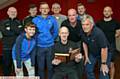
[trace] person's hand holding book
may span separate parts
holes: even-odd
[[[61,60],[55,58],[55,59],[52,60],[52,64],[57,65],[59,65],[61,62]]]
[[[82,54],[80,53],[76,55],[75,56],[75,60],[76,62],[80,62],[80,61],[82,58]]]

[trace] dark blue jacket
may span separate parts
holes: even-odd
[[[13,60],[16,60],[17,62],[17,68],[21,68],[21,63],[22,61],[26,61],[27,59],[31,58],[32,65],[36,64],[35,63],[35,55],[36,49],[35,51],[36,45],[36,41],[34,37],[30,39],[27,39],[25,33],[24,33],[20,35],[19,35],[17,39],[16,38],[16,42],[13,47],[12,52],[12,56]]]

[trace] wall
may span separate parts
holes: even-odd
[[[28,12],[27,12],[29,4],[34,3],[39,7],[39,3],[42,1],[45,1],[49,3],[49,4],[51,8],[51,4],[55,2],[56,2],[60,3],[62,8],[62,12],[63,14],[67,14],[67,10],[70,8],[76,8],[76,6],[77,2],[81,2],[86,6],[87,10],[88,13],[94,17],[95,21],[96,21],[102,18],[103,14],[102,16],[102,13],[104,6],[108,5],[112,7],[114,12],[114,16],[113,16],[114,18],[119,20],[120,22],[120,8],[119,6],[120,0],[94,0],[94,2],[92,3],[88,3],[87,0],[19,0],[18,2],[10,6],[15,6],[18,10],[18,17],[22,20],[26,15],[27,17]],[[6,12],[9,6],[5,8],[6,9],[0,10],[0,20],[7,17],[7,16]],[[0,47],[1,49],[1,45],[0,43]]]

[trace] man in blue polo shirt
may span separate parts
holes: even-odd
[[[87,15],[82,21],[82,27],[83,31],[82,38],[83,42],[83,46],[85,54],[85,68],[87,75],[87,79],[96,79],[94,73],[93,73],[96,62],[97,61],[98,61],[100,74],[99,79],[109,79],[109,75],[108,74],[109,70],[108,66],[110,65],[110,61],[111,57],[110,59],[111,56],[109,54],[109,44],[103,32],[98,28],[94,26],[94,22],[91,16]]]
[[[48,79],[51,79],[53,73],[52,66],[53,52],[53,48],[52,50],[54,43],[54,41],[57,36],[58,32],[58,25],[56,20],[54,16],[52,16],[48,15],[49,11],[50,11],[49,6],[46,2],[42,2],[40,5],[40,9],[39,10],[41,13],[42,14],[36,17],[32,19],[34,20],[32,20],[33,22],[36,26],[38,30],[37,43],[37,55],[38,71],[38,75],[39,75],[41,79],[45,79],[45,69],[44,71],[45,63],[46,63],[48,71]]]

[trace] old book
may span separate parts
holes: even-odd
[[[71,50],[70,49],[69,53],[64,53],[66,54],[62,53],[55,53],[55,58],[61,60],[63,62],[68,62],[75,59],[75,56],[80,53],[80,48],[77,49]]]
[[[58,59],[62,61],[60,62],[68,62],[69,60],[69,54],[70,56],[69,52],[68,54],[59,53],[55,53],[55,59]]]

